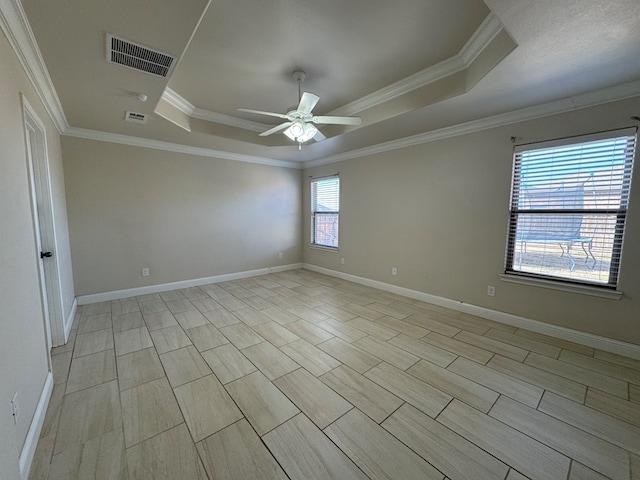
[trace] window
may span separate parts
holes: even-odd
[[[524,276],[611,287],[616,287],[620,263],[636,140],[636,129],[517,147],[515,151],[506,261],[506,273]]]
[[[339,216],[340,192],[340,181],[338,176],[320,179],[311,181],[311,219],[312,223],[311,228],[311,244],[319,246],[337,248],[338,244]]]

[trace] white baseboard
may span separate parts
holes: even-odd
[[[580,331],[498,311],[409,289],[402,287],[317,266],[304,263],[303,268],[374,288],[436,305],[469,314],[554,337],[632,358],[640,359],[640,346]]]
[[[279,272],[297,269],[304,267],[302,263],[296,263],[287,265],[272,267],[208,277],[174,282],[133,288],[102,293],[78,296],[77,301],[77,305],[83,305],[126,298],[153,293],[159,293],[172,290],[192,287],[258,276]]]
[[[69,338],[70,332],[73,326],[73,324],[77,310],[78,304],[78,299],[74,298],[70,312],[66,320],[64,327],[64,343],[66,344]]]
[[[54,385],[52,372],[48,372],[41,394],[20,455],[19,460],[20,475],[23,480],[27,480],[42,428]]]

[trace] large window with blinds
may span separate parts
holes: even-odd
[[[340,179],[336,176],[325,178],[311,180],[311,245],[333,248],[338,248],[339,219],[340,199]]]
[[[516,147],[514,153],[514,163],[506,259],[506,273],[516,275],[615,288],[617,284],[631,184],[636,142],[636,129],[619,131]]]

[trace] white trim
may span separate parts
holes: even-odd
[[[592,296],[609,299],[619,300],[623,296],[623,292],[621,291],[595,286],[573,283],[568,283],[564,282],[524,276],[513,274],[499,274],[500,280],[505,282],[536,287],[544,288]]]
[[[441,297],[410,289],[341,272],[310,264],[304,263],[303,268],[396,294],[487,319],[569,341],[632,358],[640,359],[640,345],[632,344],[543,322],[458,301]]]
[[[75,319],[76,311],[77,313],[78,302],[77,298],[74,298],[71,309],[67,318],[64,328],[64,343],[66,344],[69,338],[70,332],[73,326],[73,323]]]
[[[462,135],[469,134],[485,130],[572,111],[633,97],[640,95],[640,81],[628,83],[566,98],[488,117],[442,128],[411,136],[318,159],[304,162],[304,168],[313,167],[386,152]]]
[[[127,298],[145,294],[166,292],[172,290],[223,282],[240,279],[247,278],[302,268],[302,263],[296,263],[287,265],[263,268],[259,269],[188,280],[167,283],[114,291],[94,294],[84,295],[77,297],[78,305],[83,305]]]
[[[57,93],[47,69],[34,35],[29,24],[20,0],[0,0],[0,25],[29,79],[57,129],[59,134],[69,127]]]
[[[27,480],[38,442],[39,437],[43,427],[46,413],[53,389],[54,384],[52,372],[48,372],[42,391],[21,452],[19,458],[19,466],[21,478]]]
[[[62,135],[73,137],[127,145],[193,155],[259,164],[281,167],[300,169],[303,163],[240,154],[212,149],[179,144],[144,138],[72,127],[64,131]]]

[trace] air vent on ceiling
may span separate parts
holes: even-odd
[[[146,116],[145,114],[128,111],[127,111],[125,115],[125,119],[126,121],[135,123],[144,124],[146,121]]]
[[[176,59],[172,56],[114,36],[107,33],[107,61],[118,64],[141,71],[163,77],[167,77],[171,71]]]

